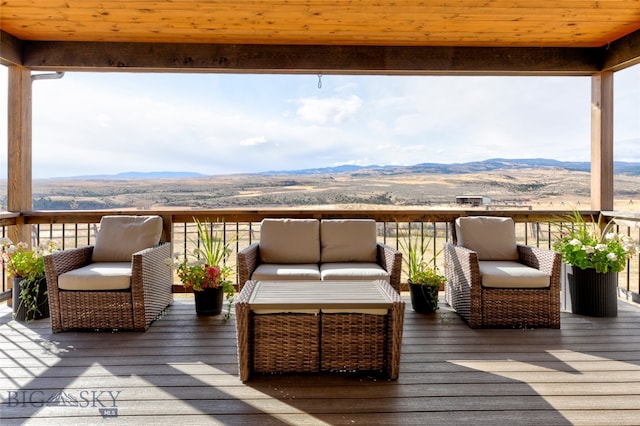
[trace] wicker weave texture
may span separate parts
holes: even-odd
[[[59,300],[61,308],[61,330],[82,329],[134,329],[133,314],[133,308],[131,292],[103,292],[81,291],[61,291]]]
[[[257,267],[259,263],[259,243],[254,243],[237,253],[238,284],[240,292],[245,284],[245,283],[251,279],[251,275]]]
[[[377,244],[378,250],[378,263],[390,274],[390,285],[394,288],[396,292],[400,293],[401,289],[401,279],[402,255],[400,252],[385,244],[379,243]]]
[[[326,371],[383,371],[388,364],[386,359],[388,340],[388,315],[376,315],[349,313],[337,313],[327,314],[323,313],[321,321],[321,370]]]
[[[142,307],[145,316],[141,319],[136,318],[137,324],[136,328],[148,328],[151,323],[162,315],[164,311],[173,301],[173,276],[172,269],[166,266],[166,262],[171,256],[171,243],[165,243],[160,246],[155,248],[150,248],[134,254],[132,263],[133,267],[132,275],[134,276],[134,281],[141,284],[143,290],[142,299],[138,299],[134,297],[134,303]],[[138,265],[141,266],[141,270],[136,269]],[[142,274],[137,277],[138,271]],[[137,309],[133,312],[139,312]]]
[[[252,351],[253,371],[260,373],[275,372],[319,372],[320,340],[320,315],[286,313],[278,314],[251,315],[251,330],[250,335]]]
[[[550,293],[548,290],[510,289],[483,289],[482,320],[482,326],[530,327],[551,327],[552,319],[550,313]]]
[[[238,351],[238,357],[239,377],[242,382],[247,381],[250,377],[252,365],[251,364],[251,355],[252,351],[250,337],[250,326],[249,324],[250,310],[248,302],[255,286],[255,281],[248,281],[242,288],[235,303],[236,321],[236,331]]]
[[[389,297],[392,302],[392,307],[387,318],[387,331],[388,329],[387,340],[386,357],[387,363],[386,367],[391,380],[398,380],[400,369],[400,361],[402,345],[403,330],[405,307],[405,303],[398,292],[388,284],[382,282],[381,288]]]

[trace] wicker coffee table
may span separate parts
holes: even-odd
[[[254,373],[379,371],[384,372],[392,379],[398,379],[405,304],[398,293],[385,281],[247,281],[243,287],[236,305],[236,314],[240,380],[245,381]]]

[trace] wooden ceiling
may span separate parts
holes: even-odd
[[[204,72],[209,71],[234,72],[314,72],[523,74],[560,74],[585,75],[602,70],[615,70],[640,62],[640,0],[417,0],[155,0],[0,0],[0,63],[26,66],[35,70],[110,70]]]
[[[369,0],[214,0],[207,1],[181,0],[154,1],[142,0],[4,0],[0,4],[0,25],[2,30],[22,40],[104,42],[265,44],[403,46],[567,47],[600,47],[640,29],[640,1],[636,0],[528,0],[459,0],[455,1]]]

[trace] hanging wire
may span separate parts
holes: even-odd
[[[318,82],[317,86],[319,90],[320,89],[322,88],[322,73],[318,73]]]

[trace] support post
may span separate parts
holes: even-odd
[[[8,118],[7,127],[8,131],[7,148],[7,210],[11,212],[22,212],[32,210],[32,85],[30,69],[16,65],[9,65],[8,70]],[[30,227],[24,224],[22,217],[18,217],[16,225],[8,228],[8,235],[14,243],[21,241],[31,244],[31,236]],[[11,281],[9,281],[7,288],[13,287]]]
[[[614,199],[613,176],[614,171],[613,135],[613,72],[607,71],[592,75],[591,101],[591,209],[601,211],[614,209]]]
[[[8,144],[7,209],[11,212],[22,212],[32,210],[32,90],[31,73],[29,69],[21,66],[8,66]],[[15,228],[9,230],[9,235],[14,242],[23,241],[31,243],[31,236],[28,228],[19,224]]]

